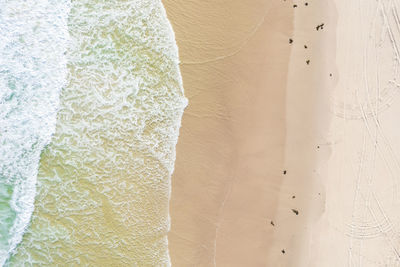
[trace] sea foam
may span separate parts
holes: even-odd
[[[160,0],[81,0],[72,2],[68,25],[71,42],[67,52],[68,68],[68,84],[62,92],[55,134],[51,143],[42,154],[38,176],[38,190],[31,224],[19,246],[7,265],[15,266],[170,266],[167,236],[170,226],[168,208],[170,192],[170,179],[174,168],[175,150],[183,111],[188,102],[184,96],[179,66],[178,52],[172,29]]]
[[[42,149],[50,142],[51,137],[55,130],[57,109],[59,105],[59,94],[61,89],[65,84],[67,71],[65,54],[68,39],[67,20],[69,9],[69,1],[61,0],[12,0],[0,0],[0,223],[0,266],[2,266],[10,253],[21,240],[23,233],[29,222],[34,207],[35,187],[39,160]]]

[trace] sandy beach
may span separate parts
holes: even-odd
[[[310,248],[314,253],[310,259],[314,266],[330,266],[333,261],[338,266],[399,266],[399,206],[398,183],[400,170],[399,166],[400,131],[397,125],[400,104],[398,100],[399,59],[398,44],[400,37],[398,11],[400,5],[394,1],[365,1],[361,4],[341,0],[336,0],[335,4],[338,16],[336,31],[336,46],[337,82],[331,102],[332,108],[332,124],[329,133],[329,142],[332,154],[327,163],[319,166],[326,197],[325,209],[318,220],[314,220],[309,226],[313,229],[309,241]]]
[[[80,1],[17,0],[0,3],[0,266],[115,266],[322,267],[400,267],[400,99],[400,0],[335,0],[327,1],[305,0],[168,0]]]
[[[174,266],[399,266],[398,239],[398,176],[400,169],[397,153],[400,149],[399,132],[395,127],[400,106],[397,98],[399,20],[397,14],[398,5],[393,0],[382,3],[369,1],[358,4],[342,0],[330,2],[304,1],[294,3],[287,1],[232,1],[225,3],[165,0],[164,4],[174,29],[180,51],[181,65],[185,91],[190,103],[184,114],[177,150],[177,160],[172,182],[172,198],[170,204],[172,227],[169,237],[170,255]]]

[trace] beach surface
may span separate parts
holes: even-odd
[[[353,3],[342,0],[329,2],[307,1],[300,2],[255,0],[251,1],[208,2],[163,0],[174,29],[180,52],[181,68],[185,91],[190,103],[184,114],[177,150],[177,160],[173,177],[170,210],[172,227],[169,236],[170,253],[173,266],[399,266],[398,234],[399,230],[399,178],[400,168],[398,153],[400,149],[399,130],[396,126],[396,116],[399,112],[398,90],[399,30],[398,5],[393,1],[368,1]]]
[[[398,92],[399,86],[399,48],[400,28],[398,12],[400,5],[397,1],[370,1],[356,2],[337,0],[333,2],[337,13],[335,58],[337,69],[333,75],[337,81],[331,101],[332,120],[328,138],[332,153],[326,164],[319,164],[320,179],[325,191],[325,208],[319,219],[309,222],[312,233],[307,240],[310,249],[309,266],[331,266],[332,262],[337,266],[400,266],[399,247],[399,179],[400,175],[399,154],[400,146],[398,120],[400,105]]]

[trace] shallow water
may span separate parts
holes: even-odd
[[[68,20],[68,29],[71,42],[66,54],[68,65],[67,85],[61,93],[56,132],[49,146],[43,151],[37,178],[37,194],[31,224],[14,254],[7,262],[7,266],[123,266],[170,266],[167,243],[167,233],[169,229],[168,203],[170,192],[170,178],[173,171],[176,146],[182,113],[187,101],[183,94],[182,83],[178,65],[178,53],[172,30],[160,1],[149,0],[125,1],[106,1],[82,0],[72,2]]]
[[[69,1],[46,1],[42,0],[14,1],[0,0],[0,139],[0,267],[4,262],[9,254],[21,240],[23,233],[29,222],[34,206],[35,186],[40,154],[45,145],[49,144],[51,136],[55,132],[56,114],[59,104],[59,94],[66,81],[67,67],[64,53],[66,49],[68,36],[67,25],[67,19],[69,8]]]

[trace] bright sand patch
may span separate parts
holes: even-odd
[[[333,106],[333,119],[330,134],[330,146],[333,152],[328,164],[321,166],[321,174],[326,192],[325,212],[318,221],[309,226],[314,230],[309,240],[313,254],[310,258],[313,265],[304,262],[304,266],[338,266],[400,266],[399,241],[400,203],[399,188],[400,166],[399,162],[400,134],[398,119],[400,112],[400,103],[398,97],[400,24],[398,13],[400,5],[397,1],[355,1],[335,0],[338,16],[336,34],[336,56],[338,84],[331,102]]]

